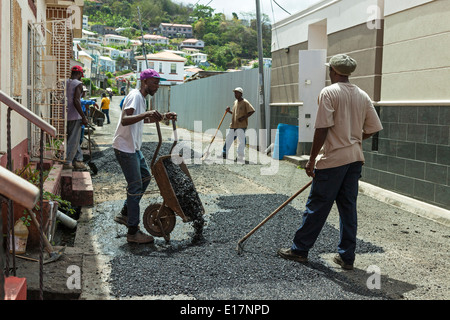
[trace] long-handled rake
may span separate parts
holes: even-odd
[[[202,155],[202,159],[205,160],[209,154],[209,150],[218,132],[225,117],[227,113],[227,111],[226,110],[223,116],[215,133],[210,143],[206,152]]]
[[[305,190],[312,184],[312,181],[310,181],[302,188],[295,194],[292,196],[286,201],[267,217],[261,222],[252,230],[238,242],[237,247],[237,251],[239,255],[243,252],[243,244],[246,239],[247,239],[255,232],[261,227],[276,214],[282,209],[299,195]]]

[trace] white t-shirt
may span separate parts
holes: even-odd
[[[115,132],[112,146],[116,149],[123,152],[128,153],[134,153],[141,149],[142,144],[142,140],[144,120],[138,122],[134,124],[128,126],[124,126],[120,123],[127,109],[134,109],[133,115],[138,115],[144,113],[146,110],[146,103],[144,97],[138,89],[133,89],[126,97],[123,103],[122,113]]]
[[[355,85],[348,83],[339,82],[327,87],[323,89],[319,97],[319,105],[315,128],[329,128],[328,133],[323,148],[323,153],[316,164],[316,168],[321,169],[331,168],[340,166],[359,161],[365,162],[362,148],[363,132],[367,134],[373,134],[383,129],[382,125],[370,98],[365,92]]]

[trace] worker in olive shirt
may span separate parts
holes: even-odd
[[[235,95],[236,100],[231,110],[229,107],[226,110],[227,112],[232,114],[232,121],[226,137],[226,140],[224,145],[222,154],[223,158],[227,158],[228,151],[231,146],[236,138],[237,136],[239,143],[237,153],[237,162],[244,162],[245,148],[246,143],[245,138],[245,132],[248,126],[248,119],[255,111],[255,110],[248,100],[243,98],[243,89],[239,87],[233,90]]]

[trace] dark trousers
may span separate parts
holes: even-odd
[[[102,114],[103,112],[106,116],[107,120],[107,124],[110,124],[110,122],[109,109],[102,109]]]
[[[346,165],[329,169],[315,170],[315,176],[303,216],[301,227],[296,232],[291,249],[294,252],[303,256],[307,256],[309,251],[313,246],[323,227],[335,201],[339,212],[340,222],[340,240],[338,246],[338,252],[342,258],[347,263],[352,264],[355,259],[356,240],[357,228],[357,208],[358,182],[361,176],[362,162],[356,162]]]

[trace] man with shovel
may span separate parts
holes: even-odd
[[[145,159],[141,151],[144,120],[149,119],[151,123],[158,122],[164,119],[172,120],[176,120],[176,113],[167,113],[163,115],[156,110],[147,111],[146,98],[149,94],[153,96],[159,88],[159,83],[161,79],[160,75],[153,69],[147,69],[140,73],[141,88],[132,90],[127,96],[124,102],[121,117],[116,129],[113,140],[113,147],[115,152],[116,158],[120,165],[127,182],[127,197],[121,212],[114,220],[128,227],[127,241],[131,243],[151,243],[155,240],[149,235],[145,234],[139,230],[140,214],[140,208],[139,203],[150,182],[151,174]]]
[[[255,110],[248,100],[243,98],[243,89],[240,87],[238,87],[233,90],[235,95],[236,100],[231,110],[229,107],[225,110],[232,115],[232,121],[230,125],[230,129],[228,131],[222,153],[224,159],[228,158],[227,157],[228,151],[237,136],[239,143],[237,153],[237,162],[244,162],[245,143],[245,132],[247,128],[248,124],[248,119],[255,111]]]
[[[349,77],[355,70],[358,63],[352,58],[344,54],[340,54],[332,57],[327,65],[332,85],[323,89],[319,97],[319,104],[312,147],[309,161],[306,165],[306,172],[308,176],[313,178],[312,186],[303,216],[302,224],[295,234],[291,248],[278,250],[278,254],[283,258],[300,262],[307,262],[308,252],[313,246],[323,227],[334,202],[336,202],[340,218],[340,241],[338,245],[338,253],[333,260],[344,269],[352,271],[355,258],[357,227],[357,208],[358,182],[361,174],[364,157],[362,147],[362,141],[369,138],[383,128],[369,96],[359,88],[349,82]],[[323,153],[320,159],[316,158],[323,146]]]

